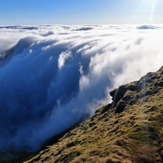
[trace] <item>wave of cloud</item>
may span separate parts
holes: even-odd
[[[110,25],[84,26],[50,26],[43,26],[11,28],[3,27],[0,28],[0,40],[2,43],[0,46],[0,55],[5,57],[0,57],[0,137],[0,151],[15,149],[16,150],[35,151],[49,138],[59,133],[72,126],[76,123],[94,114],[96,108],[100,105],[106,104],[110,100],[109,93],[110,90],[120,85],[140,78],[141,76],[150,71],[155,71],[163,65],[163,49],[162,51],[163,34],[162,25],[153,30],[139,30],[138,27],[125,25]]]

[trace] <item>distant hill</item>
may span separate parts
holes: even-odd
[[[114,90],[110,93],[113,98],[113,102],[97,110],[95,115],[91,118],[82,123],[74,129],[67,133],[56,143],[48,146],[26,162],[31,163],[37,162],[38,163],[65,162],[63,163],[72,162],[87,162],[91,163],[95,162],[100,163],[100,162],[113,163],[150,163],[163,162],[163,67],[155,73],[149,73],[138,81],[121,86],[118,89]]]

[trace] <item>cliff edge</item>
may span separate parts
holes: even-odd
[[[102,162],[111,163],[150,163],[163,162],[163,66],[160,70],[154,73],[149,73],[138,81],[122,86],[114,90],[110,94],[113,99],[112,103],[98,109],[93,117],[80,124],[75,128],[64,135],[59,141],[52,145],[47,146],[47,147],[34,156],[32,156],[25,161],[25,163],[33,163],[35,162],[40,163],[65,162],[63,163],[72,162],[81,162],[98,163]]]

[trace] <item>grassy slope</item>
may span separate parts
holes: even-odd
[[[56,162],[90,162],[88,163],[94,162],[101,163],[99,162],[116,163],[120,162],[129,163],[148,163],[163,162],[163,67],[157,72],[148,74],[140,80],[121,87],[110,94],[113,96],[114,103],[101,108],[96,112],[95,116],[82,123],[74,129],[66,134],[56,143],[46,148],[34,157],[26,162],[31,163],[35,162],[39,163],[43,162],[47,163]]]

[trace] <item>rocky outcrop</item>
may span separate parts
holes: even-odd
[[[133,104],[140,99],[144,98],[145,97],[150,96],[154,94],[159,90],[158,87],[163,87],[162,75],[163,73],[162,68],[156,73],[149,73],[145,76],[140,79],[141,80],[137,82],[133,82],[129,84],[121,86],[117,89],[114,90],[110,92],[110,94],[112,97],[112,104],[107,105],[104,109],[106,112],[108,109],[115,108],[115,113],[119,113],[123,112],[126,107]]]

